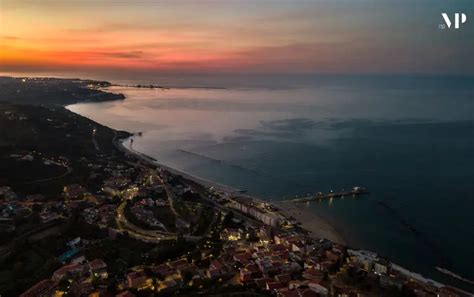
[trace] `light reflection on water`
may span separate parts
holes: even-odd
[[[372,193],[368,198],[345,199],[310,204],[314,211],[328,220],[354,245],[372,249],[420,272],[440,278],[434,270],[435,266],[444,265],[458,273],[474,278],[473,268],[467,264],[474,261],[471,247],[474,242],[474,226],[469,213],[474,207],[472,178],[474,174],[474,150],[472,133],[474,108],[472,88],[444,88],[435,83],[423,87],[399,88],[358,86],[354,84],[284,89],[180,89],[158,90],[112,87],[111,91],[124,93],[128,98],[124,101],[74,105],[67,108],[110,127],[135,132],[142,131],[144,136],[135,138],[134,148],[157,159],[164,164],[186,172],[251,192],[270,199],[277,199],[321,191],[338,190],[356,185],[367,186]],[[409,222],[424,236],[413,235],[400,221]],[[380,207],[379,201],[383,201],[396,210],[395,215]]]

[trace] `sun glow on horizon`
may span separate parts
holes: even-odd
[[[420,6],[414,5],[410,10],[392,1],[382,4],[371,3],[323,2],[283,2],[268,3],[246,2],[180,2],[176,5],[146,1],[56,1],[0,0],[0,68],[5,71],[53,69],[127,69],[149,71],[195,71],[321,73],[363,73],[472,72],[473,59],[462,50],[463,40],[453,44],[446,43],[444,38],[454,38],[450,36],[442,36],[427,24],[419,20]],[[456,60],[440,59],[438,53],[448,46],[450,55],[457,55],[465,58]],[[401,22],[401,18],[417,24],[410,30]],[[433,11],[433,18],[438,18],[436,9],[429,10],[424,6],[423,14]],[[385,12],[384,22],[377,16]]]

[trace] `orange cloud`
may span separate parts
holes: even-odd
[[[0,0],[0,70],[20,68],[43,69],[113,69],[193,71],[286,72],[368,73],[379,72],[449,72],[472,73],[473,58],[467,45],[471,28],[467,27],[457,34],[444,34],[430,27],[418,14],[416,10],[408,11],[401,5],[390,4],[377,6],[381,11],[373,16],[367,14],[367,8],[373,8],[371,4],[364,2],[349,4],[305,1],[295,4],[283,1],[270,5],[263,2],[217,2],[213,1],[181,2],[177,5],[151,1],[54,1]],[[410,28],[399,21],[411,14]]]

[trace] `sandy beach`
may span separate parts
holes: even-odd
[[[159,163],[156,159],[135,150],[127,146],[128,138],[117,143],[118,148],[121,149],[127,153],[130,153],[147,163],[160,167],[174,174],[183,176],[185,178],[209,187],[213,187],[218,191],[225,193],[230,196],[238,196],[253,200],[260,203],[263,202],[272,204],[279,209],[279,213],[287,217],[294,217],[297,221],[301,223],[301,227],[310,232],[309,236],[316,239],[325,238],[337,243],[346,244],[345,240],[343,238],[328,222],[317,215],[303,203],[293,203],[286,201],[270,201],[243,193],[240,190],[202,178],[194,176]]]
[[[284,201],[286,202],[270,202],[274,205],[279,208],[279,212],[286,216],[291,216],[301,223],[301,227],[305,229],[310,232],[310,237],[318,239],[321,238],[325,238],[337,243],[346,244],[346,243],[342,236],[326,221],[316,214],[304,203],[295,203]]]

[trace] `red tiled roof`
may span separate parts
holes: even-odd
[[[101,259],[95,259],[89,263],[89,266],[91,270],[102,269],[107,267],[107,264]]]
[[[45,279],[37,283],[29,289],[20,295],[20,297],[35,297],[41,294],[41,292],[53,287],[54,283],[53,281],[49,279]]]
[[[270,278],[262,278],[258,279],[255,279],[255,283],[258,287],[262,288],[265,287],[267,282],[271,282],[273,280]]]
[[[145,275],[145,272],[142,270],[138,271],[131,272],[127,274],[127,278],[132,279],[136,279],[142,277],[146,276]]]
[[[63,275],[69,272],[75,272],[80,270],[84,268],[83,267],[82,265],[77,263],[78,264],[69,264],[65,265],[58,269],[53,273],[53,277],[58,277]]]
[[[177,268],[177,271],[181,273],[185,272],[187,272],[185,271],[193,273],[199,269],[193,264],[184,264],[186,265],[182,265]]]
[[[276,289],[282,288],[283,286],[284,285],[278,282],[267,282],[266,287],[267,285],[267,289],[272,291]]]
[[[254,273],[259,271],[259,269],[257,265],[255,264],[249,264],[244,267],[249,271]]]
[[[116,297],[135,297],[135,295],[129,291],[124,291],[126,292],[123,292],[119,294],[116,295]]]
[[[234,255],[234,260],[242,263],[246,263],[252,258],[251,254],[247,253],[240,253],[242,254],[238,254]]]
[[[249,271],[242,269],[240,271],[240,278],[242,282],[247,282],[251,280],[252,278],[252,273]]]
[[[272,251],[274,252],[279,251],[283,251],[287,249],[281,244],[275,244],[277,245],[273,245],[271,248]]]
[[[278,275],[274,278],[279,282],[280,282],[284,284],[288,284],[291,280],[291,276],[288,274],[282,274]]]
[[[220,270],[224,267],[223,266],[218,260],[215,260],[211,262],[210,267],[213,270]]]
[[[323,276],[323,274],[322,272],[317,270],[313,268],[308,268],[310,269],[306,269],[303,273],[303,277],[307,279],[311,279],[318,278]]]
[[[186,264],[188,263],[186,259],[182,258],[184,259],[181,259],[171,262],[170,265],[171,266],[175,268],[176,268],[181,265]]]

